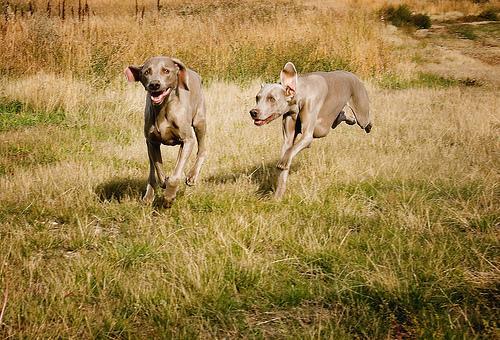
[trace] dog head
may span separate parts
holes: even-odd
[[[171,92],[179,88],[189,91],[188,82],[188,74],[187,69],[181,61],[175,58],[165,57],[152,57],[145,61],[143,65],[139,66],[129,66],[124,71],[126,77],[129,82],[141,82],[145,89],[150,95],[153,105],[161,105]]]
[[[298,78],[296,69],[293,63],[288,62],[281,71],[280,76],[281,84],[262,84],[261,88],[256,97],[256,107],[249,111],[255,125],[262,126],[283,115],[290,111],[295,103],[295,99],[297,87],[297,82]]]

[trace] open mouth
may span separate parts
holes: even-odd
[[[156,92],[152,92],[150,93],[152,102],[156,105],[160,105],[164,100],[170,93],[171,92],[171,88],[167,88],[166,90]]]
[[[270,116],[265,119],[254,119],[254,124],[258,126],[261,126],[266,124],[275,119],[278,116],[275,114],[271,114]]]

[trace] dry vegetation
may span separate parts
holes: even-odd
[[[165,54],[176,55],[201,73],[204,78],[215,78],[231,80],[251,79],[257,77],[275,77],[275,70],[289,60],[296,60],[298,66],[305,70],[341,68],[353,70],[362,75],[371,76],[384,74],[396,60],[383,39],[381,27],[371,25],[370,14],[352,10],[342,13],[331,10],[321,11],[288,0],[246,2],[225,0],[200,2],[174,2],[158,12],[155,7],[149,4],[143,18],[135,16],[133,7],[128,9],[121,4],[122,15],[105,16],[91,15],[80,20],[66,16],[64,21],[58,16],[48,17],[43,10],[16,20],[10,14],[8,21],[2,23],[0,71],[9,75],[31,74],[41,70],[90,78],[99,82],[108,81],[116,77],[128,63],[140,63],[151,55]],[[96,6],[95,12],[99,13],[115,6],[111,3],[108,7]]]
[[[193,337],[304,338],[494,338],[498,331],[500,190],[499,185],[500,117],[495,49],[482,43],[483,37],[470,43],[482,45],[481,61],[457,48],[455,34],[412,38],[380,23],[374,13],[386,2],[362,1],[172,1],[158,13],[155,2],[138,2],[147,6],[144,18],[136,17],[134,7],[125,2],[89,0],[91,15],[83,20],[35,15],[14,18],[13,11],[1,20],[0,89],[0,338],[52,338],[56,337],[111,338]],[[147,156],[142,135],[143,90],[120,79],[122,67],[159,53],[177,55],[204,75],[209,123],[209,156],[198,187],[184,188],[171,210],[158,210],[140,203],[147,176]],[[344,124],[297,157],[289,178],[288,191],[283,203],[270,200],[281,138],[279,122],[260,128],[253,126],[247,112],[262,79],[275,79],[284,61],[293,59],[300,70],[346,68],[361,74],[368,85],[376,126],[370,135]],[[469,1],[407,1],[408,5],[431,14],[456,10],[472,15],[484,8]],[[166,172],[172,169],[177,149],[164,147]],[[467,77],[477,78],[482,86],[465,86]],[[35,7],[46,8],[42,0]]]

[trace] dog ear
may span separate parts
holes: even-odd
[[[125,69],[124,72],[126,78],[129,82],[140,81],[141,73],[143,65],[139,66],[130,66]]]
[[[179,60],[175,58],[171,58],[172,60],[176,65],[179,69],[178,74],[178,87],[186,90],[189,91],[188,82],[188,72],[186,66]]]
[[[285,88],[285,95],[288,96],[294,96],[296,92],[297,82],[297,78],[298,78],[296,69],[293,63],[291,62],[287,62],[283,68],[280,74],[280,78],[282,86]]]

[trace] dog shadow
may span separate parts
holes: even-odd
[[[251,183],[259,185],[255,193],[261,197],[267,197],[274,193],[276,183],[280,170],[276,168],[276,162],[270,161],[268,162],[244,168],[240,168],[235,171],[220,173],[212,175],[205,179],[206,182],[217,184],[221,184],[234,183],[242,178],[250,179]],[[96,186],[94,190],[101,202],[116,200],[120,202],[125,199],[134,199],[141,200],[145,192],[147,181],[135,178],[127,177],[114,177],[107,181]],[[167,205],[161,196],[154,199],[153,206],[163,207]],[[300,162],[296,162],[292,167],[291,172],[296,171],[300,166]],[[176,195],[179,197],[183,195],[183,189]]]
[[[145,192],[146,185],[146,181],[138,179],[127,177],[115,177],[95,187],[95,191],[100,201],[108,201],[115,200],[119,202],[126,198],[141,199]]]
[[[274,193],[277,179],[281,170],[276,168],[276,161],[271,161],[253,166],[249,168],[241,168],[229,173],[216,174],[209,177],[205,180],[210,183],[219,184],[235,183],[238,179],[245,178],[250,179],[251,182],[258,185],[258,189],[256,190],[256,194],[261,197],[267,197]],[[297,169],[300,165],[298,162],[292,167],[291,172]]]

